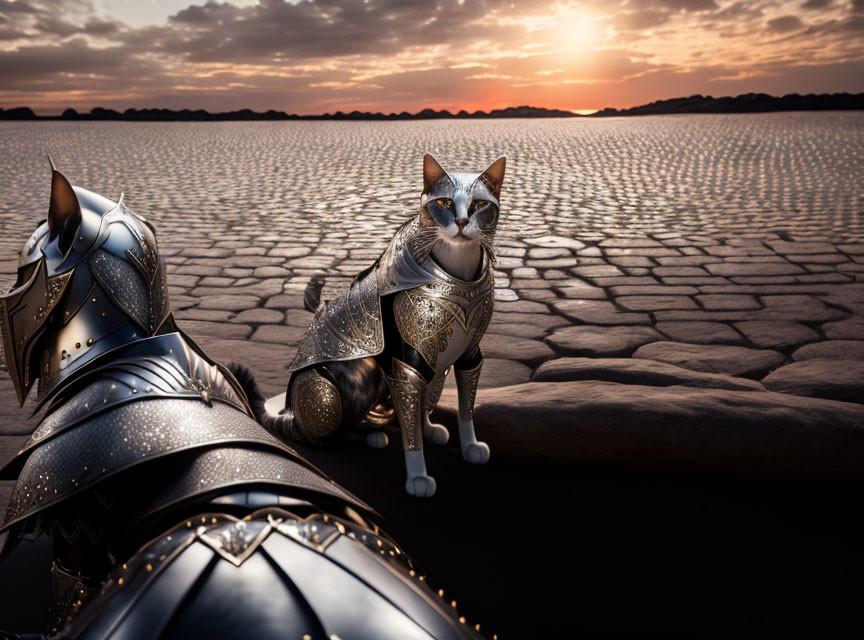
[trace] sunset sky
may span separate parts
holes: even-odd
[[[305,114],[339,110],[416,111],[426,107],[476,110],[527,104],[580,111],[632,106],[660,99],[696,94],[733,95],[754,91],[774,93],[864,92],[864,0],[608,0],[564,2],[545,0],[242,0],[193,4],[188,0],[0,0],[0,107],[30,106],[42,114],[58,113],[67,106],[86,111],[95,106],[116,108],[141,107],[277,110]]]

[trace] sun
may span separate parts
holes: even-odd
[[[592,50],[602,45],[604,40],[605,31],[594,16],[581,11],[573,11],[560,14],[557,20],[548,27],[549,44],[559,50],[569,53]]]

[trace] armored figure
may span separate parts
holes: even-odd
[[[356,276],[345,292],[335,300],[320,303],[320,283],[306,289],[306,307],[316,313],[289,369],[290,376],[280,417],[264,417],[264,421],[275,434],[317,444],[341,430],[362,422],[374,426],[385,426],[395,415],[401,429],[407,472],[406,491],[414,496],[431,497],[436,489],[435,479],[427,474],[423,452],[423,440],[445,445],[450,435],[445,427],[430,423],[429,414],[438,402],[447,373],[454,368],[459,397],[458,425],[462,455],[469,463],[482,464],[489,460],[489,447],[475,438],[473,408],[482,362],[479,343],[491,319],[493,307],[493,242],[499,214],[499,199],[506,161],[502,157],[481,173],[447,173],[431,155],[424,156],[424,184],[419,215],[401,226],[378,261]],[[366,438],[371,446],[386,446],[386,433],[373,431]]]
[[[247,393],[257,389],[247,370],[215,364],[174,322],[153,227],[119,202],[71,185],[53,166],[49,218],[38,226],[20,254],[17,283],[0,300],[0,322],[6,366],[22,404],[38,380],[38,403],[46,415],[17,455],[2,468],[3,478],[18,478],[1,528],[4,555],[24,536],[49,535],[52,543],[53,604],[47,634],[83,638],[222,638],[463,639],[480,637],[450,606],[434,596],[400,547],[378,528],[376,513],[255,422]]]

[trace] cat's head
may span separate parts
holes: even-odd
[[[499,197],[505,169],[505,158],[501,157],[484,171],[479,173],[448,172],[429,154],[425,154],[423,170],[424,187],[421,199],[420,224],[431,241],[444,242],[456,247],[480,244],[491,252],[499,215]]]
[[[51,163],[52,182],[47,220],[41,221],[19,254],[18,277],[12,288],[0,296],[0,331],[6,366],[22,405],[36,380],[40,385],[40,401],[52,389],[56,389],[75,372],[111,350],[138,339],[151,336],[173,326],[163,263],[159,259],[154,229],[124,205],[122,195],[118,202],[71,184]]]

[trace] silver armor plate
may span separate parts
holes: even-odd
[[[414,218],[399,229],[385,251],[372,268],[360,274],[342,295],[319,306],[289,368],[291,374],[319,363],[350,360],[380,355],[384,348],[384,337],[380,298],[401,291],[414,290],[436,308],[443,306],[451,310],[452,319],[465,331],[471,325],[471,341],[464,343],[471,348],[478,342],[491,317],[493,285],[491,256],[484,250],[480,276],[476,281],[466,282],[453,278],[434,262],[422,242],[418,227],[418,219]],[[475,315],[482,311],[484,322],[475,323]],[[479,336],[474,329],[475,324],[480,328]]]

